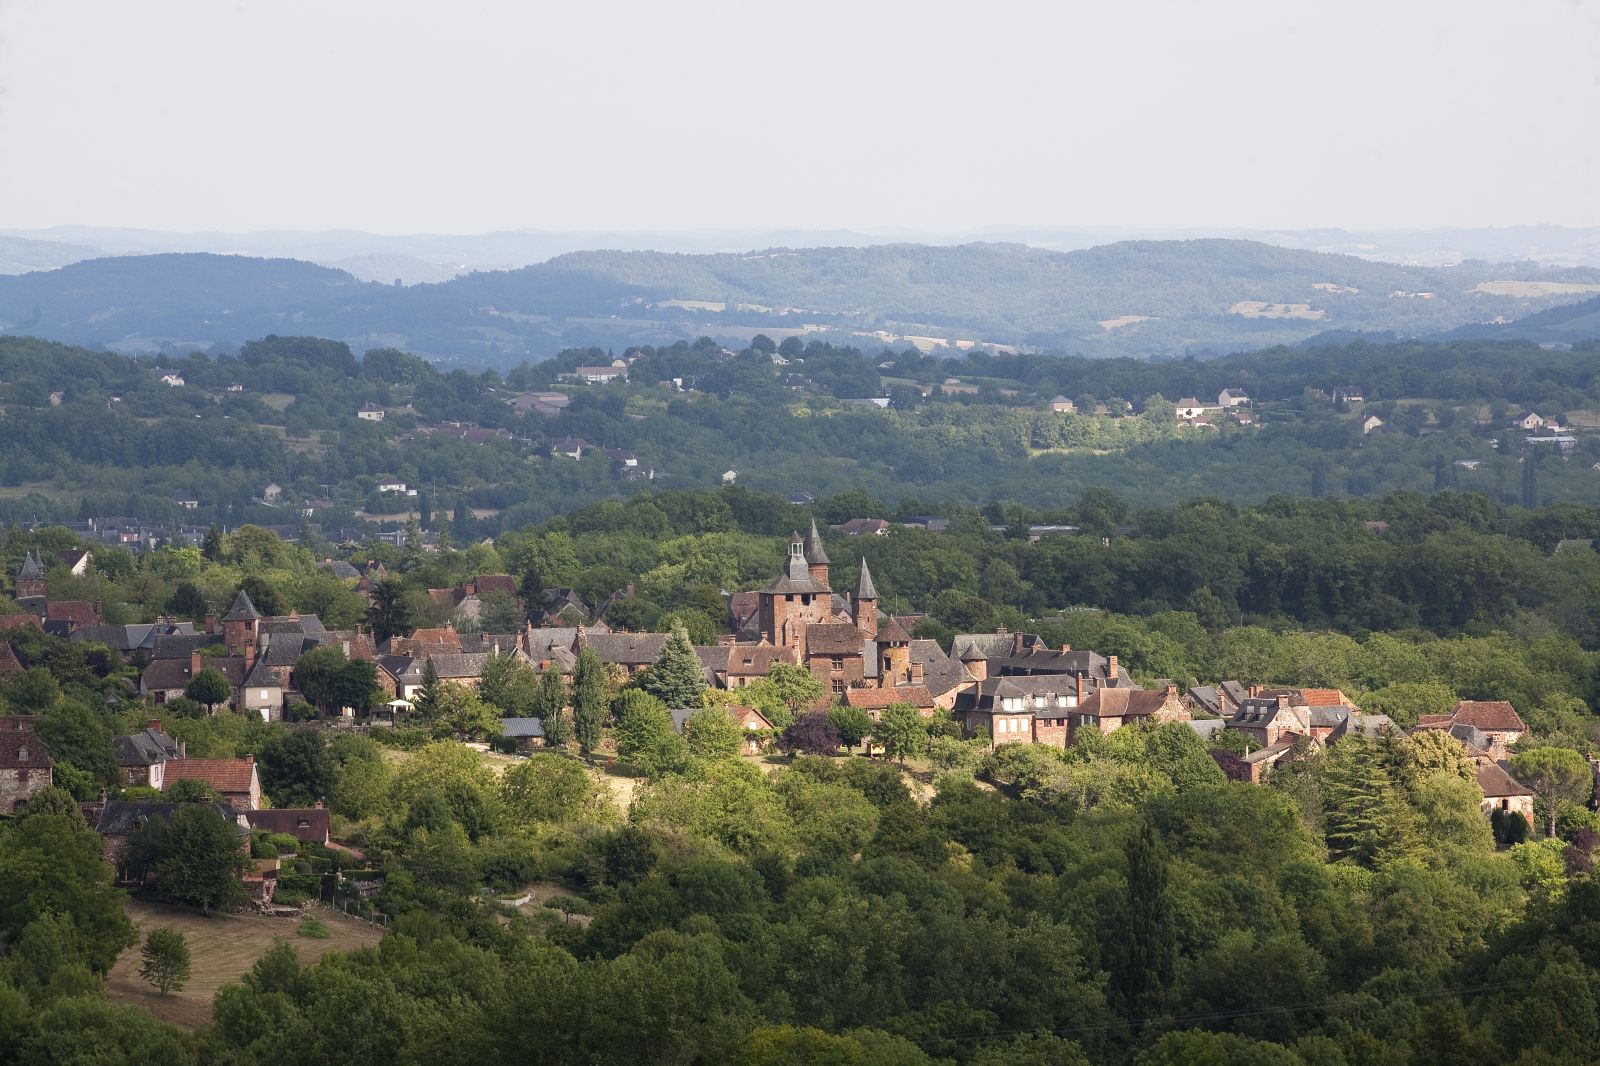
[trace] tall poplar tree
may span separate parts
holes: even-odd
[[[581,748],[585,754],[596,750],[600,743],[605,701],[604,667],[594,651],[586,647],[579,652],[575,666],[572,698],[575,735]]]

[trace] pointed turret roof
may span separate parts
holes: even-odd
[[[817,525],[814,518],[812,518],[809,531],[804,542],[804,555],[808,563],[814,565],[827,565],[830,561],[823,547]]]
[[[862,558],[857,589],[855,596],[856,601],[869,600],[877,601],[878,597],[870,572],[867,560]]]
[[[241,588],[230,610],[223,618],[223,622],[257,620],[262,617],[256,609],[245,590]]]
[[[22,563],[19,575],[19,580],[35,580],[42,579],[44,575],[42,564],[34,552],[30,550]]]

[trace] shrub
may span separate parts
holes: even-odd
[[[329,928],[324,922],[314,917],[306,917],[301,922],[297,931],[300,936],[310,939],[328,939],[331,935]]]

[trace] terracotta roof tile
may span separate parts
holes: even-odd
[[[846,706],[871,710],[881,710],[893,704],[907,704],[919,708],[934,707],[934,699],[925,685],[906,685],[883,688],[849,688],[843,694]]]
[[[169,760],[164,767],[164,789],[169,789],[177,780],[198,780],[225,794],[250,792],[255,772],[253,758],[239,759],[185,759]]]
[[[1526,726],[1508,701],[1461,701],[1454,708],[1451,717],[1455,722],[1468,724],[1485,731],[1526,731]]]

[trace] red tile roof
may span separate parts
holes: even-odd
[[[1353,706],[1348,697],[1341,691],[1337,689],[1324,689],[1304,688],[1301,692],[1306,705],[1310,707],[1324,707]]]
[[[1508,701],[1460,701],[1453,710],[1451,717],[1455,722],[1468,724],[1486,731],[1526,731],[1526,726]]]
[[[8,615],[0,616],[0,632],[5,632],[12,629],[30,626],[37,629],[42,629],[38,618],[31,614],[20,614],[18,615]]]
[[[164,772],[164,789],[170,789],[177,780],[199,780],[225,795],[251,792],[255,766],[252,758],[238,759],[180,759],[166,761]]]
[[[893,704],[907,704],[920,708],[934,707],[934,700],[925,685],[907,685],[884,688],[847,688],[843,694],[846,706],[872,710],[881,710]]]
[[[97,625],[101,617],[93,604],[87,601],[47,601],[46,620],[68,620],[79,626]]]
[[[8,643],[0,640],[0,677],[15,675],[24,672],[24,668]]]

